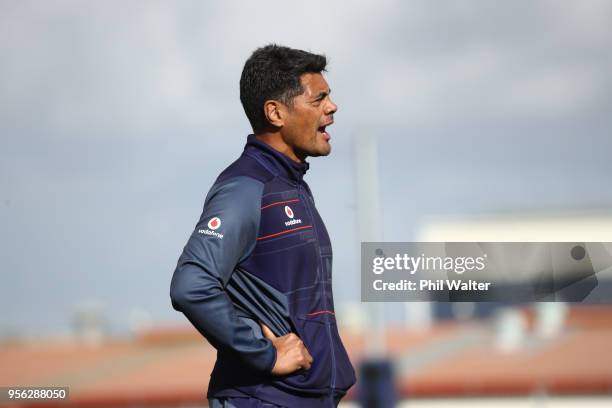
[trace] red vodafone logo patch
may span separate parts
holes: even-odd
[[[290,218],[294,218],[294,213],[292,209],[288,206],[285,206],[284,208],[286,215]]]
[[[214,217],[210,219],[208,223],[208,228],[212,230],[215,230],[219,228],[221,224],[221,222],[220,218],[216,217]]]

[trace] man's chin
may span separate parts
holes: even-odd
[[[309,156],[314,157],[326,156],[330,154],[332,148],[330,144],[326,142],[326,146],[320,146],[316,151],[311,154],[309,154]]]

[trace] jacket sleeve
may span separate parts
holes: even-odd
[[[276,351],[270,340],[256,337],[251,327],[238,317],[235,309],[225,289],[235,267],[250,254],[255,245],[259,227],[261,199],[263,183],[248,177],[235,177],[213,186],[205,201],[203,212],[179,259],[171,281],[170,295],[173,308],[183,313],[201,334],[218,350],[234,353],[255,369],[270,372],[276,362]]]

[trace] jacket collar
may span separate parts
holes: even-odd
[[[253,134],[248,135],[245,152],[252,151],[259,156],[263,156],[266,160],[274,169],[276,174],[279,174],[296,181],[301,181],[304,175],[309,168],[309,163],[305,161],[301,162],[296,162],[282,153],[276,150],[266,143],[256,138],[257,137]]]

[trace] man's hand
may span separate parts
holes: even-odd
[[[268,327],[262,323],[260,323],[263,335],[267,338],[272,341],[277,353],[276,361],[271,374],[278,375],[285,375],[290,374],[300,369],[310,369],[313,359],[299,337],[293,333],[288,334],[277,338]]]

